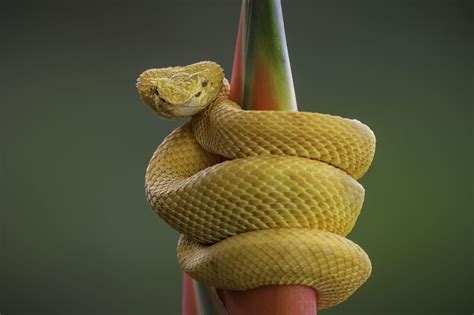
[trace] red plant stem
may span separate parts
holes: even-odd
[[[297,110],[296,102],[287,49],[280,4],[279,0],[243,0],[237,37],[232,76],[230,98],[245,108],[255,110]],[[271,285],[243,291],[218,290],[219,295],[230,315],[317,315],[316,292],[312,287],[294,285],[288,286],[281,286]],[[271,46],[270,51],[265,51],[265,48],[259,49],[259,43],[269,38],[277,41],[277,45]],[[283,73],[283,77],[278,81],[273,77]],[[249,19],[253,19],[250,28],[253,24],[253,29],[249,29]],[[281,97],[281,91],[286,91],[286,97]],[[252,82],[252,86],[246,85],[246,80]],[[246,58],[252,58],[252,63],[248,63]],[[244,47],[253,47],[253,52],[249,50]],[[279,55],[284,58],[274,58],[275,55]],[[265,26],[257,29],[263,22]],[[269,29],[266,25],[273,23]],[[254,42],[249,44],[250,39]]]
[[[196,302],[196,294],[193,283],[194,281],[189,275],[183,272],[183,278],[182,301],[182,314],[185,315],[199,315],[198,308]]]
[[[219,290],[219,294],[227,310],[229,315],[297,315],[313,315],[317,314],[316,297],[314,288],[301,286],[266,286],[244,291]]]

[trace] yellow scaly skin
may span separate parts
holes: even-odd
[[[189,66],[147,70],[138,78],[137,87],[142,100],[159,115],[166,118],[193,116],[191,120],[173,131],[156,150],[149,163],[146,174],[146,196],[152,208],[169,224],[181,234],[178,246],[178,259],[184,271],[199,281],[211,286],[224,289],[243,290],[266,285],[306,285],[316,288],[319,310],[341,303],[366,281],[371,271],[371,263],[366,253],[356,244],[344,237],[351,231],[361,210],[365,190],[356,180],[363,176],[372,162],[375,149],[375,136],[367,126],[356,120],[314,113],[273,111],[244,111],[227,97],[229,88],[220,65],[212,62],[200,62]]]

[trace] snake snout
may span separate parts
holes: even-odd
[[[136,87],[141,98],[145,104],[152,108],[152,110],[156,111],[154,100],[157,92],[155,90],[154,85],[151,79],[152,79],[157,70],[155,69],[150,69],[145,71],[137,78]]]

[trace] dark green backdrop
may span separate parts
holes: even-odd
[[[179,314],[181,275],[175,256],[176,233],[155,216],[144,200],[143,180],[146,164],[156,146],[179,122],[159,120],[140,102],[134,87],[136,76],[147,68],[186,64],[205,59],[221,62],[229,78],[241,1],[146,1],[128,1],[52,3],[37,1],[3,3],[0,12],[1,55],[0,84],[1,119],[0,314]],[[472,53],[470,46],[468,1],[290,1],[282,2],[299,110],[336,114],[361,120],[373,129],[379,141],[374,164],[362,182],[366,189],[366,204],[350,238],[362,246],[373,260],[373,276],[349,301],[321,314],[473,314],[472,126]]]

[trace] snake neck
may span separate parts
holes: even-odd
[[[211,101],[210,105],[212,105],[219,102],[219,100],[229,98],[230,90],[230,86],[229,82],[225,77],[222,82],[222,86],[220,91],[217,96],[213,101]]]

